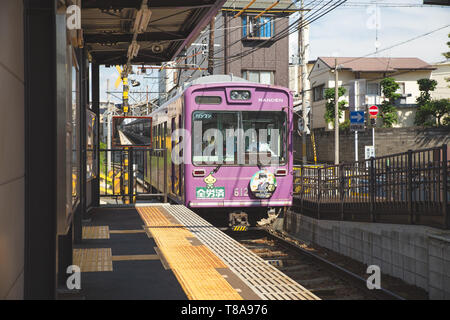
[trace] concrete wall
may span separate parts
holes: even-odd
[[[450,130],[447,128],[426,128],[417,127],[413,128],[377,128],[375,131],[375,142],[376,156],[380,156],[404,152],[411,150],[423,149],[435,146],[441,146],[445,143],[450,145]],[[323,163],[334,163],[334,131],[315,130],[315,139],[318,162]],[[340,161],[351,162],[355,160],[354,151],[354,132],[340,131]],[[372,144],[372,130],[370,129],[363,132],[359,132],[358,137],[358,155],[360,160],[364,158],[364,147]],[[294,145],[295,159],[301,159],[302,142],[300,137],[294,131]],[[307,144],[307,152],[308,160],[313,162],[313,150],[310,137],[308,135]]]
[[[450,232],[423,226],[347,222],[323,220],[317,220],[297,213],[287,212],[284,223],[284,231],[297,238],[332,250],[368,265],[378,265],[383,273],[401,279],[410,284],[415,285],[427,291],[430,299],[450,299]],[[381,286],[383,286],[383,278],[381,278]]]
[[[24,60],[23,27],[23,1],[11,0],[3,0],[0,4],[0,42],[4,45],[0,51],[0,95],[4,98],[0,106],[0,299],[18,299],[23,298],[24,266],[24,188],[25,183],[24,144]]]

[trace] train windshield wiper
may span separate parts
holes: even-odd
[[[217,172],[223,164],[222,163],[220,164],[211,172],[212,174],[217,173]]]

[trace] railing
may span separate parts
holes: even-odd
[[[100,197],[106,197],[124,200],[133,203],[137,198],[160,197],[167,203],[167,149],[147,149],[129,148],[127,149],[99,149],[100,165],[99,171],[100,175],[100,188],[99,193]],[[150,172],[151,168],[150,164],[156,162],[158,164],[157,171],[159,171],[157,188],[152,184]],[[160,161],[163,164],[159,166]],[[110,159],[109,165],[107,160]]]
[[[294,209],[307,215],[321,219],[397,223],[418,224],[450,229],[449,208],[450,194],[448,168],[450,164],[447,153],[447,145],[439,147],[384,156],[358,162],[319,166],[295,166],[294,191]]]

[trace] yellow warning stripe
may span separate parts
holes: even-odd
[[[233,231],[247,231],[247,226],[235,226],[233,229]]]
[[[179,223],[171,222],[164,212],[158,207],[139,207],[137,209],[148,230],[149,230],[159,248],[183,289],[189,299],[194,300],[243,300],[239,294],[222,276],[216,269],[219,268],[228,268],[223,262],[204,245],[194,245],[187,239],[195,237],[192,233]]]

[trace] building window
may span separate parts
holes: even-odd
[[[319,101],[324,99],[324,84],[322,84],[322,85],[314,87],[313,90],[313,101]]]
[[[243,33],[243,37],[249,39],[267,39],[272,37],[274,33],[274,22],[273,17],[262,16],[256,19],[255,20],[255,16],[244,16],[242,19],[243,29],[242,27]]]
[[[248,71],[243,71],[243,78],[252,82],[255,82],[263,84],[273,85],[274,83],[274,72],[272,71],[254,71],[246,70]]]
[[[403,82],[397,82],[399,86],[399,87],[396,92],[396,93],[404,95],[405,93],[405,83]]]
[[[367,95],[379,95],[379,87],[378,83],[367,83]]]

